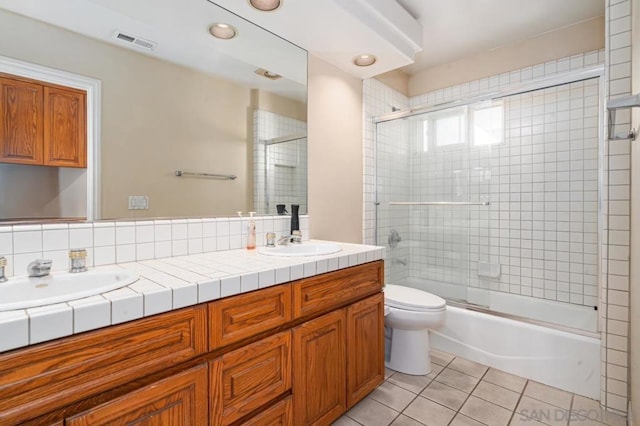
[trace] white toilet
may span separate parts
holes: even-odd
[[[446,315],[446,301],[440,297],[420,290],[404,286],[394,285],[386,285],[384,289],[385,301],[385,311],[389,311],[385,318],[385,322],[387,337],[386,366],[393,370],[412,375],[424,375],[429,374],[431,370],[429,336],[429,330],[441,327],[444,323]]]

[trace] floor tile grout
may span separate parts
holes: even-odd
[[[409,385],[403,386],[401,379],[396,383],[391,381],[394,376],[402,373],[389,369],[385,369],[385,376],[388,370],[390,374],[384,379],[383,383],[387,383],[393,387],[389,390],[391,396],[396,389],[401,389],[403,394],[407,392],[413,395],[406,404],[401,404],[404,408],[398,409],[393,407],[371,395],[366,397],[377,404],[395,413],[388,424],[390,425],[402,418],[408,418],[420,425],[425,425],[421,421],[404,412],[421,397],[431,403],[447,409],[453,413],[453,415],[447,424],[451,425],[457,417],[463,416],[485,426],[487,424],[469,415],[462,413],[462,409],[468,404],[472,396],[489,405],[480,406],[491,414],[491,405],[511,412],[506,425],[512,424],[518,414],[518,408],[522,403],[524,397],[570,413],[572,413],[576,402],[576,394],[541,383],[531,380],[485,365],[476,362],[472,362],[485,368],[484,372],[478,377],[459,370],[451,365],[458,359],[464,361],[471,361],[465,358],[456,356],[452,356],[448,362],[441,364],[432,361],[432,367],[431,371],[428,375],[416,376],[423,378],[414,383],[418,385],[408,390]],[[453,389],[458,393],[461,392],[466,395],[463,401],[456,410],[429,397],[422,394],[423,392],[435,383]],[[451,385],[438,380],[446,370],[470,377],[477,381],[468,392]],[[524,384],[519,392],[514,390],[521,381],[518,381],[510,388],[486,379],[491,370],[498,372],[524,380]],[[570,395],[569,407],[568,410],[564,407],[560,405],[561,398],[550,397],[554,402],[550,402],[540,399],[541,393],[540,385],[554,389]],[[509,394],[507,399],[501,399],[500,395],[508,396],[503,391],[519,394],[514,406],[510,409],[503,405],[509,406],[514,397],[513,395]],[[565,426],[579,426],[583,421],[571,422],[571,415],[562,423]],[[473,394],[478,388],[483,383],[496,387],[492,390],[490,386],[485,386],[482,393],[484,397]],[[358,425],[363,426],[367,426],[349,415],[348,411],[344,416]],[[501,401],[504,405],[497,403],[486,398],[494,396],[489,392],[494,392],[498,397],[494,401]],[[494,377],[494,381],[502,381],[503,384],[511,384],[499,375]],[[433,372],[435,366],[441,370],[431,378],[427,377]],[[523,414],[523,418],[531,420],[535,419]],[[526,394],[529,390],[538,397],[536,397]],[[596,422],[603,420],[599,418],[597,419],[587,419]],[[397,401],[401,401],[409,395],[404,395]],[[454,394],[454,400],[460,397]],[[536,390],[531,387],[536,383]],[[406,381],[407,384],[411,384],[411,381]],[[396,403],[392,400],[387,398],[392,403]],[[387,418],[393,413],[389,412]],[[424,386],[422,386],[422,380],[424,380]],[[469,371],[476,371],[470,368]],[[445,356],[449,354],[441,353]],[[439,362],[443,359],[439,357]],[[413,389],[418,389],[415,393]]]

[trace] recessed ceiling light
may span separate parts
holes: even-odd
[[[209,33],[213,36],[217,38],[227,40],[236,37],[237,33],[236,28],[228,24],[222,23],[214,23],[209,28]]]
[[[362,54],[364,55],[359,55],[354,58],[353,61],[355,65],[363,67],[372,65],[376,62],[377,58],[373,55],[369,54]]]
[[[261,11],[273,11],[277,9],[281,6],[282,2],[281,0],[249,0],[250,5],[254,8]]]
[[[276,80],[282,78],[282,76],[275,73],[269,71],[265,69],[260,68],[256,70],[255,71],[256,74],[262,76],[271,80]]]

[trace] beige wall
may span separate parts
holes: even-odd
[[[463,58],[453,62],[426,69],[412,75],[409,80],[409,96],[415,96],[435,90],[525,67],[576,54],[604,48],[605,39],[604,32],[604,16],[532,38]]]
[[[409,96],[409,82],[410,78],[409,75],[399,69],[384,73],[374,77],[387,86],[405,95],[405,96]]]
[[[633,422],[640,422],[640,143],[640,138],[631,143],[632,151],[631,219],[630,286],[630,392]],[[633,20],[632,59],[632,94],[640,93],[640,6],[637,2],[632,5]],[[632,127],[640,130],[640,108],[633,108]]]
[[[307,115],[306,104],[302,102],[280,96],[263,90],[253,89],[251,92],[251,102],[252,108],[267,111],[306,122],[307,120]]]
[[[362,81],[351,76],[319,59],[310,55],[309,60],[308,102],[309,184],[309,213],[312,219],[310,233],[312,238],[358,243],[362,243],[362,204],[363,190],[362,145],[363,141],[362,118]]]
[[[253,197],[248,192],[252,168],[247,166],[247,121],[250,105],[250,90],[225,80],[154,59],[128,50],[122,49],[32,20],[5,12],[0,12],[0,25],[3,35],[0,39],[0,55],[6,56],[99,79],[102,83],[102,138],[101,143],[102,215],[106,218],[177,216],[229,215],[238,210],[249,211],[248,201]],[[174,177],[174,171],[179,168],[185,170],[238,175],[237,181],[226,181]],[[150,197],[150,210],[132,211],[127,210],[128,195],[146,195]]]

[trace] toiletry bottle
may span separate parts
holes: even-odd
[[[291,227],[290,231],[291,231],[290,235],[293,235],[293,231],[298,231],[300,230],[299,219],[299,205],[295,204],[291,204]]]
[[[249,212],[250,218],[248,224],[248,230],[247,243],[246,247],[248,250],[252,250],[256,248],[256,225],[253,219],[255,212]]]

